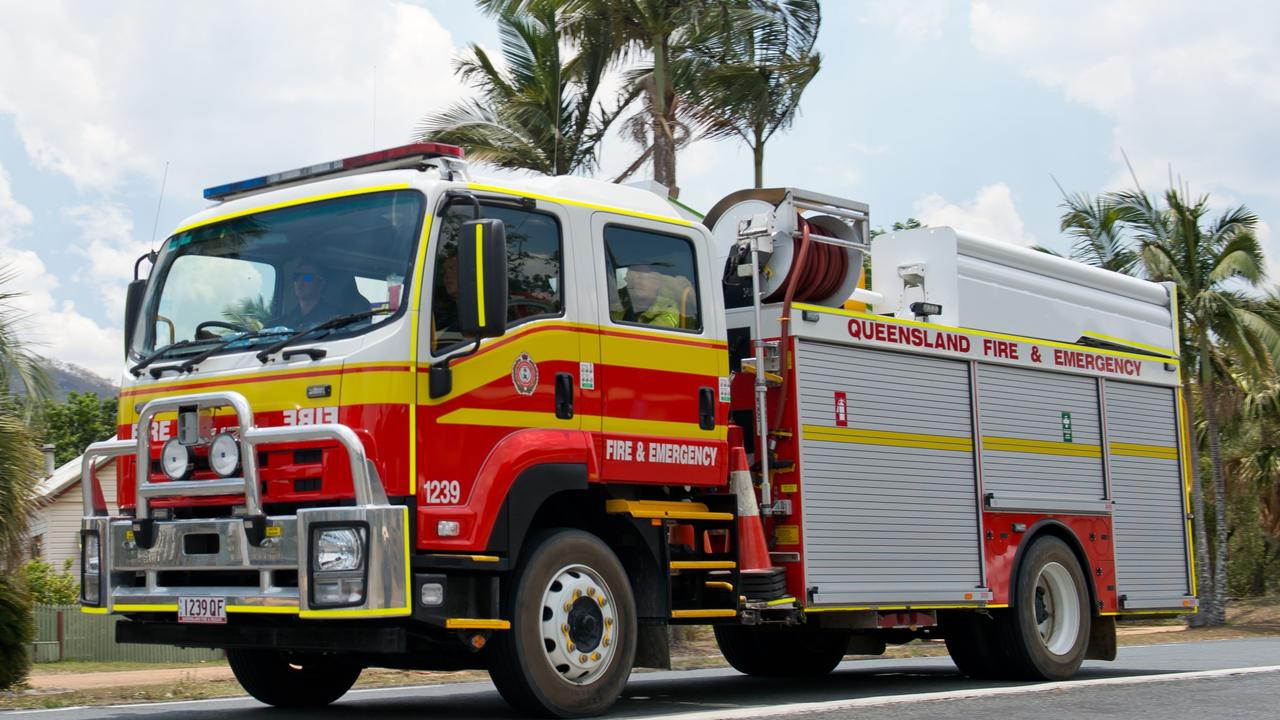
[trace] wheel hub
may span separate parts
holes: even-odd
[[[1046,563],[1037,576],[1033,604],[1033,616],[1041,641],[1049,652],[1058,655],[1066,655],[1074,647],[1080,632],[1080,609],[1078,592],[1070,572],[1059,562]]]
[[[615,656],[616,638],[613,596],[603,578],[591,568],[581,565],[568,565],[553,574],[543,593],[541,608],[541,626],[545,655],[549,663],[564,680],[577,685],[585,685],[595,681],[609,667]]]

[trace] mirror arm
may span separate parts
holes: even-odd
[[[429,372],[429,398],[436,399],[446,396],[452,392],[452,372],[450,366],[450,362],[455,359],[460,359],[475,354],[481,346],[481,337],[476,337],[473,345],[468,349],[448,355],[431,365]]]
[[[152,250],[137,258],[135,262],[134,275],[134,280],[138,280],[140,272],[140,264],[145,260],[149,261],[153,267],[158,256],[158,251]]]
[[[481,207],[478,198],[471,192],[459,190],[451,190],[446,193],[446,197],[451,200],[456,199],[469,202],[473,205],[473,219],[477,220],[481,219]]]

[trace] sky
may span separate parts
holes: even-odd
[[[17,276],[4,286],[28,293],[15,303],[28,317],[21,334],[42,354],[118,380],[123,371],[122,310],[135,259],[160,243],[183,218],[205,207],[201,188],[406,143],[419,119],[471,93],[452,73],[452,61],[472,43],[497,48],[496,24],[462,0],[319,0],[262,2],[0,0],[0,264]],[[1218,209],[1242,203],[1257,211],[1273,277],[1280,277],[1280,239],[1271,230],[1280,214],[1280,42],[1280,4],[1246,1],[1208,3],[1185,0],[1053,3],[994,0],[827,0],[818,44],[823,69],[806,91],[794,126],[766,146],[765,184],[797,187],[869,202],[874,226],[914,217],[928,224],[957,226],[1005,241],[1069,249],[1057,228],[1061,191],[1094,193],[1131,186],[1126,154],[1144,188],[1157,193],[1173,179],[1211,196]],[[677,159],[682,202],[702,210],[752,181],[750,152],[732,141],[694,143]],[[599,177],[610,178],[634,159],[635,148],[614,136],[604,146]]]

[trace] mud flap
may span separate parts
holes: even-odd
[[[665,670],[671,670],[671,659],[668,629],[665,625],[656,624],[652,625],[643,624],[638,626],[638,639],[636,655],[632,666]]]
[[[1116,621],[1114,616],[1094,616],[1090,625],[1090,634],[1085,659],[1096,660],[1112,661],[1116,658],[1117,649]]]

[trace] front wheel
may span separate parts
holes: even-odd
[[[1092,612],[1085,577],[1074,554],[1062,540],[1052,537],[1042,537],[1034,542],[1021,564],[1014,590],[1013,605],[1003,618],[1002,637],[1014,671],[1026,679],[1065,680],[1075,674],[1086,656]]]
[[[520,561],[504,602],[512,622],[510,631],[497,633],[489,645],[490,675],[500,693],[513,707],[527,714],[545,717],[581,717],[601,714],[608,710],[621,694],[630,675],[637,644],[636,611],[629,579],[615,554],[596,536],[577,530],[557,530],[534,539]]]
[[[355,683],[362,671],[360,666],[333,655],[313,653],[292,653],[267,649],[228,649],[226,653],[229,664],[238,682],[252,697],[268,705],[290,708],[314,708],[326,706],[342,697]]]

